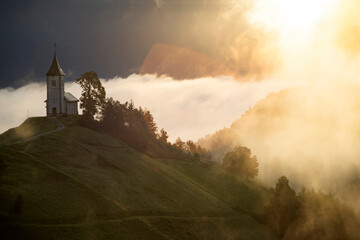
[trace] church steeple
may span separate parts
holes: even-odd
[[[56,56],[56,42],[54,45],[54,57],[51,65],[50,68],[47,73],[46,76],[64,76],[65,74],[62,69],[61,69]]]

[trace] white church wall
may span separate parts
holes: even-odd
[[[52,115],[53,111],[53,108],[56,108],[56,112],[57,114],[66,112],[66,108],[64,100],[64,88],[63,77],[61,76],[48,76],[47,79],[47,115]]]
[[[66,113],[70,115],[73,115],[78,114],[77,109],[77,102],[67,102],[66,104],[67,108]]]

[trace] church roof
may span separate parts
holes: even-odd
[[[75,102],[80,101],[70,93],[69,92],[65,92],[64,96],[66,101],[69,102]]]
[[[46,76],[64,76],[65,74],[62,69],[61,69],[56,56],[56,50],[54,53],[54,57],[51,65],[50,68],[47,73]]]

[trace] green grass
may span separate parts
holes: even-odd
[[[65,120],[68,126],[64,130],[52,133],[26,143],[0,147],[0,216],[6,223],[0,224],[0,228],[6,230],[12,234],[18,233],[26,239],[201,239],[274,239],[265,227],[256,222],[251,215],[262,211],[261,199],[267,196],[267,190],[257,183],[243,181],[224,171],[216,164],[179,161],[167,159],[153,159],[130,148],[123,143],[107,135],[88,129],[77,126],[76,119]]]
[[[76,125],[81,116],[79,115],[68,115],[70,116],[62,117],[61,117],[56,118],[66,126],[71,126]]]
[[[158,231],[163,233],[164,236],[169,236],[169,239],[176,239],[180,240],[185,239],[244,239],[252,240],[265,239],[275,239],[266,229],[253,219],[247,215],[241,215],[243,216],[231,217],[210,217],[188,218],[149,218],[147,221],[152,227]]]
[[[16,226],[19,231],[28,233],[26,239],[84,239],[144,239],[172,239],[176,240],[191,239],[247,239],[251,240],[264,239],[275,239],[265,228],[248,216],[235,217],[134,217],[120,220],[89,222],[78,224],[20,224]]]
[[[15,128],[12,128],[0,135],[0,145],[3,144],[7,144],[16,142],[24,140],[32,137],[41,133],[49,131],[57,128],[57,125],[47,117],[31,117],[33,118],[29,118],[23,123],[19,126]]]

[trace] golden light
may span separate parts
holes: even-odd
[[[303,36],[311,31],[328,16],[331,14],[335,7],[338,0],[258,0],[255,4],[249,15],[249,18],[252,23],[258,24],[271,30],[275,30],[283,40],[296,35],[301,35]]]

